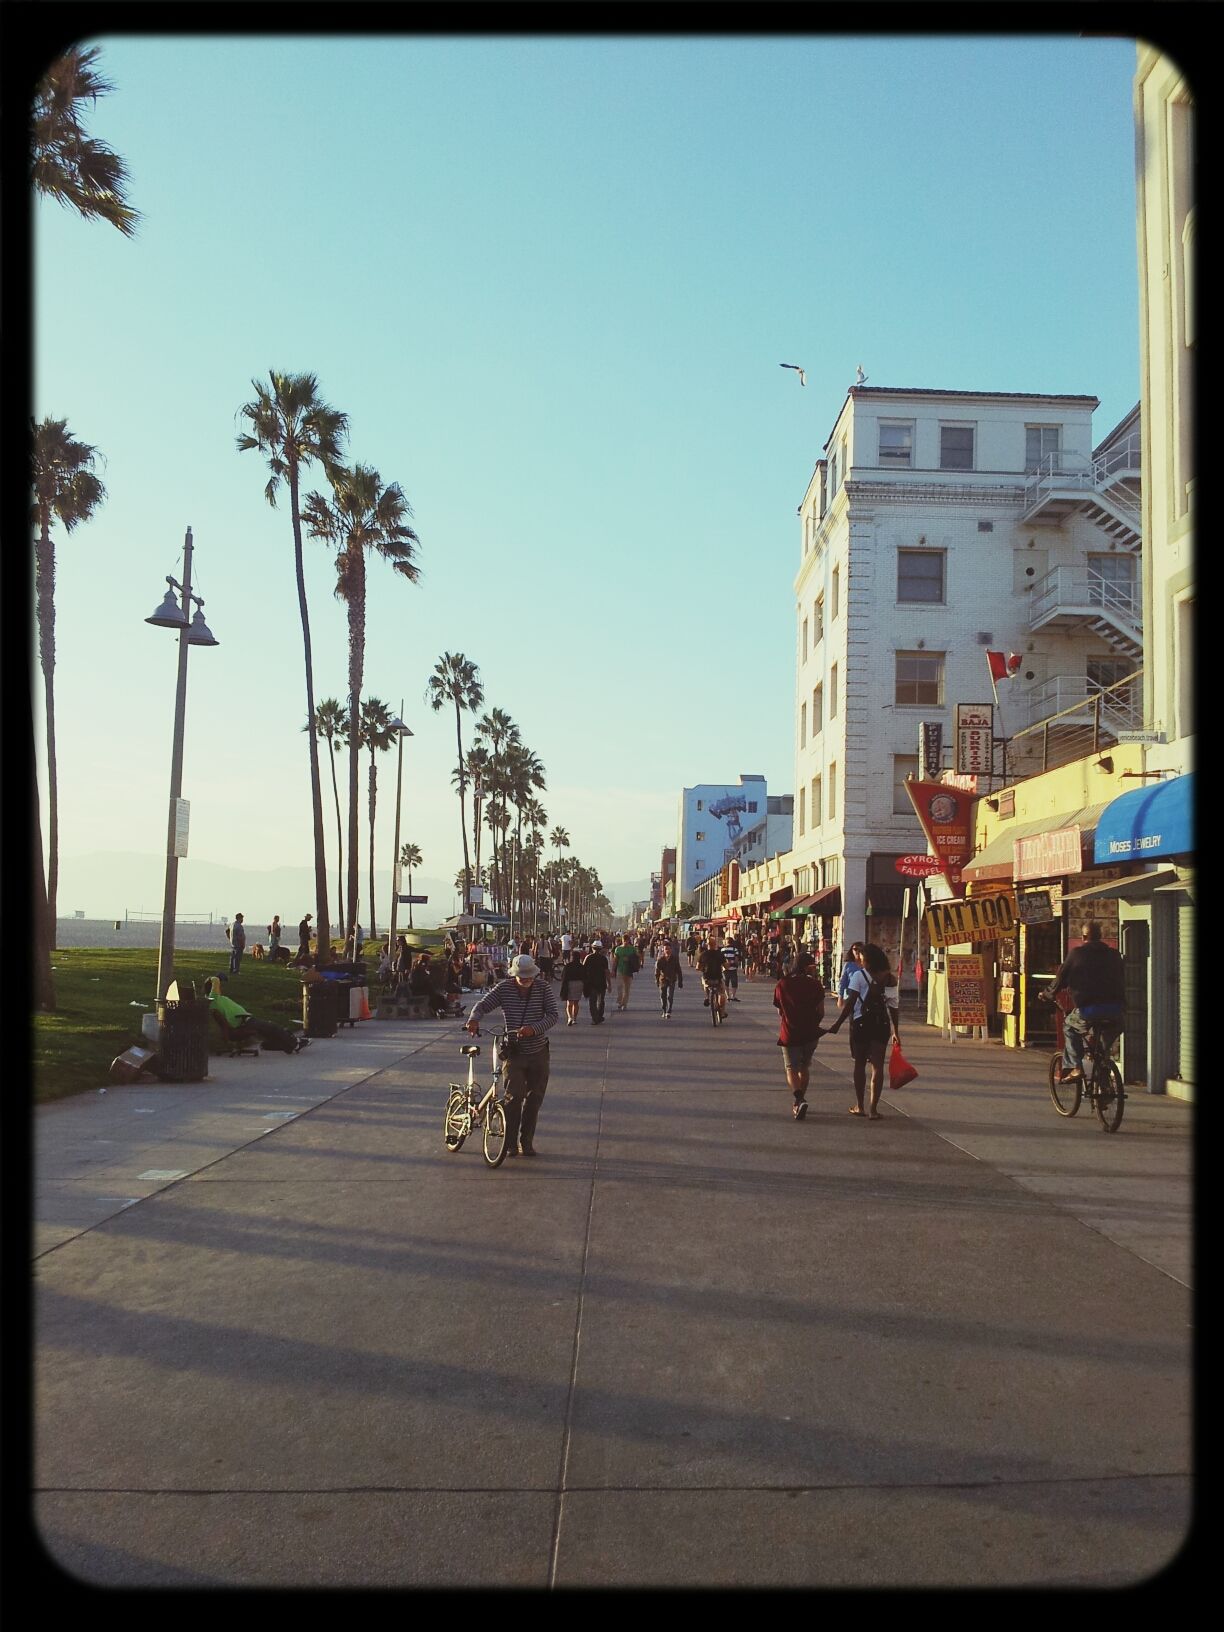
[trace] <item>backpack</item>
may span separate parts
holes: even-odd
[[[875,977],[868,974],[869,990],[867,996],[862,999],[862,1010],[860,1018],[865,1029],[869,1034],[886,1037],[891,1031],[891,1025],[888,1006],[884,994],[884,987]]]
[[[635,950],[631,954],[626,964],[626,972],[632,976],[639,972],[642,966],[640,956]]]

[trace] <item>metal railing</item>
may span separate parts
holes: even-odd
[[[1139,508],[1130,497],[1110,484],[1127,472],[1140,473],[1140,452],[1138,439],[1134,438],[1092,459],[1057,453],[1046,454],[1026,475],[1024,494],[1025,512],[1037,503],[1043,492],[1057,490],[1100,494],[1110,487],[1109,500],[1139,517]]]
[[[1030,605],[1029,622],[1031,628],[1060,609],[1071,610],[1088,609],[1106,611],[1136,630],[1141,629],[1141,590],[1136,578],[1127,585],[1110,579],[1097,569],[1089,567],[1062,565],[1052,569],[1035,585]]]
[[[1059,767],[1112,744],[1118,731],[1140,728],[1143,723],[1142,686],[1143,667],[1105,688],[1085,678],[1082,682],[1071,676],[1056,677],[1035,690],[1039,693],[1053,687],[1055,697],[1060,682],[1066,682],[1068,689],[1077,684],[1084,685],[1083,697],[1011,735],[1006,750],[1009,772],[1030,756],[1039,759],[1041,772]]]
[[[1082,675],[1056,675],[1023,694],[1030,724],[1035,725],[1052,717],[1089,714],[1098,698],[1103,722],[1110,730],[1136,730],[1142,727],[1143,704],[1141,688],[1130,675],[1108,687]]]

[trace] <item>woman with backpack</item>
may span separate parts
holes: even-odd
[[[871,1121],[880,1119],[878,1104],[884,1080],[884,1059],[889,1040],[898,1041],[897,1013],[887,1001],[884,977],[887,973],[887,960],[881,948],[871,943],[856,943],[850,948],[856,964],[845,976],[845,996],[837,1019],[828,1032],[836,1033],[846,1019],[850,1018],[850,1049],[853,1061],[853,1080],[856,1104],[850,1108],[850,1115],[867,1116]],[[865,1108],[868,1064],[871,1069],[870,1097]]]

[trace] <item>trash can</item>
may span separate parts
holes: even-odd
[[[306,1036],[314,1038],[335,1036],[338,1028],[337,1001],[334,983],[326,980],[303,984],[303,1024]]]
[[[182,1082],[203,1081],[207,1075],[209,1055],[209,1007],[206,1000],[183,999],[178,1001],[167,1000],[159,1004],[157,1011],[159,1030],[156,1071],[163,1080]]]

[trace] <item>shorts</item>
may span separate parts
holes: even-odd
[[[738,990],[738,966],[735,968],[728,968],[726,971],[726,983],[729,989]]]
[[[809,1068],[817,1046],[816,1041],[802,1043],[786,1044],[782,1045],[786,1065],[793,1071],[805,1070]]]
[[[881,1052],[885,1049],[891,1035],[891,1031],[875,1032],[868,1033],[864,1020],[851,1020],[850,1025],[850,1050],[852,1058],[856,1061],[867,1061],[873,1053]]]

